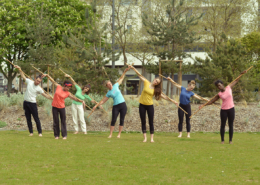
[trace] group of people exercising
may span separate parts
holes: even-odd
[[[39,136],[42,136],[42,131],[36,103],[36,98],[37,94],[40,94],[47,98],[52,100],[53,128],[55,139],[59,139],[60,134],[59,119],[59,115],[61,122],[61,134],[63,139],[67,139],[66,117],[65,104],[65,99],[70,98],[74,100],[71,107],[72,109],[72,116],[76,135],[79,131],[78,126],[78,120],[84,134],[87,134],[86,123],[85,124],[84,114],[85,98],[94,103],[95,101],[90,98],[88,94],[89,94],[91,88],[90,84],[86,85],[81,89],[69,75],[65,75],[65,77],[69,77],[72,81],[65,80],[62,86],[55,82],[50,76],[46,74],[37,77],[33,80],[26,78],[20,67],[16,65],[14,67],[20,71],[21,77],[27,82],[27,88],[24,97],[24,102],[23,107],[25,111],[25,114],[29,131],[31,137],[33,134],[33,130],[31,116],[32,115],[36,123]],[[154,142],[154,114],[153,97],[157,100],[163,99],[170,101],[162,92],[161,86],[162,80],[158,77],[151,82],[144,78],[134,67],[129,65],[125,70],[123,74],[114,85],[108,80],[103,83],[109,90],[104,98],[97,105],[93,107],[93,112],[99,105],[102,109],[102,105],[111,97],[113,100],[112,119],[110,129],[110,134],[108,138],[111,138],[118,115],[120,114],[120,120],[118,138],[120,138],[123,129],[125,116],[127,112],[127,107],[123,96],[119,88],[125,76],[125,73],[132,68],[144,83],[144,87],[139,100],[139,111],[144,139],[143,142],[147,142],[146,127],[146,112],[148,116],[150,130],[151,142]],[[227,86],[224,86],[222,80],[216,80],[215,85],[221,91],[213,99],[209,101],[207,105],[211,105],[220,98],[222,102],[220,114],[221,120],[221,125],[220,129],[221,137],[221,143],[224,143],[225,126],[228,118],[229,132],[229,143],[232,144],[233,132],[233,124],[235,116],[235,112],[232,92],[232,88],[239,80],[239,78]],[[187,112],[186,117],[186,121],[187,137],[190,138],[190,132],[191,128],[190,121],[191,112],[190,99],[192,96],[202,101],[202,98],[192,92],[196,84],[194,80],[191,81],[186,88],[178,84],[168,77],[167,79],[172,81],[173,85],[180,89],[180,101],[179,105],[176,101],[172,100],[176,105],[183,109],[178,108],[178,112],[179,122],[178,127],[179,133],[178,138],[182,137],[184,110]],[[39,85],[43,77],[48,77],[51,82],[57,87],[53,98],[42,90],[42,89]],[[69,91],[74,84],[77,91],[74,97]],[[247,73],[244,70],[241,74]]]

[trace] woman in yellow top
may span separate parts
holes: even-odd
[[[160,98],[162,98],[166,100],[169,100],[162,94],[161,85],[161,79],[157,77],[157,78],[154,79],[152,83],[150,82],[141,75],[135,68],[131,66],[132,69],[136,72],[139,77],[144,83],[144,87],[139,100],[139,112],[142,125],[142,130],[144,138],[143,142],[145,142],[147,141],[146,132],[146,113],[147,111],[149,122],[151,138],[151,142],[154,142],[153,135],[154,137],[154,127],[153,120],[154,116],[153,97],[154,96],[156,100],[160,100]],[[175,103],[178,107],[178,103],[176,102]]]

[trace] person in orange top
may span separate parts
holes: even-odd
[[[62,86],[57,83],[48,75],[43,75],[46,76],[47,76],[52,83],[57,87],[54,95],[52,105],[53,121],[53,125],[54,135],[55,139],[58,139],[60,135],[59,119],[59,115],[60,113],[61,125],[61,131],[63,139],[67,139],[66,119],[65,103],[65,99],[69,97],[70,99],[84,103],[83,104],[84,107],[85,105],[85,104],[84,100],[79,100],[73,96],[71,94],[69,91],[71,89],[72,85],[73,84],[69,81],[65,80]]]
[[[151,138],[151,142],[154,142],[154,138],[153,140],[154,134],[154,126],[153,122],[154,116],[153,97],[154,96],[156,100],[160,100],[160,98],[170,101],[166,96],[162,94],[161,83],[161,79],[158,77],[154,79],[152,83],[150,82],[141,75],[134,67],[130,66],[137,74],[139,77],[144,83],[144,87],[139,100],[139,112],[142,126],[142,130],[144,138],[143,142],[145,142],[147,141],[146,130],[146,113],[147,111],[149,122]],[[174,101],[174,102],[178,107],[178,103]]]

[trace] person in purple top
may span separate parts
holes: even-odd
[[[191,110],[190,101],[190,97],[192,97],[192,96],[200,100],[202,100],[202,99],[191,91],[196,87],[196,82],[193,80],[190,81],[187,88],[186,88],[176,83],[177,82],[173,83],[174,82],[170,77],[166,78],[173,81],[172,84],[176,86],[177,88],[181,89],[180,98],[180,102],[179,106],[187,112],[189,114],[186,114],[186,121],[187,137],[190,138],[190,131],[191,127],[190,122]],[[178,138],[182,137],[182,135],[183,121],[184,113],[179,107],[178,112],[179,122],[178,126],[179,134]]]

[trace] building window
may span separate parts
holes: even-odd
[[[132,31],[132,25],[127,25],[127,31],[130,35]]]

